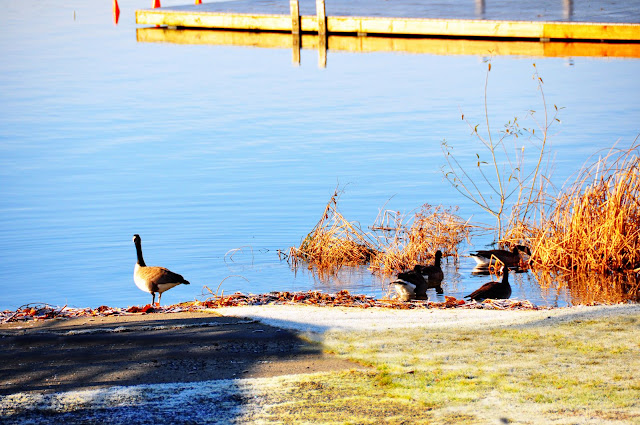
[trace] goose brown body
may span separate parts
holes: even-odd
[[[430,288],[435,288],[437,293],[444,293],[441,284],[444,276],[441,266],[442,251],[438,250],[435,255],[435,260],[434,265],[427,266],[421,265],[415,265],[412,270],[402,272],[397,275],[398,279],[415,284],[414,293],[415,297],[419,299],[429,299],[425,291]]]
[[[416,265],[413,270],[402,272],[397,275],[397,280],[393,282],[397,293],[399,294],[401,299],[407,301],[414,298],[421,299],[428,299],[426,292],[427,286],[427,282],[417,269],[420,266]]]
[[[481,250],[474,253],[470,253],[470,255],[477,263],[477,267],[488,267],[491,263],[495,263],[498,258],[506,267],[515,267],[519,265],[521,260],[520,251],[531,256],[531,252],[528,247],[520,245],[516,245],[511,252],[504,250]]]
[[[435,260],[433,265],[427,266],[419,266],[419,269],[417,269],[422,275],[427,285],[426,288],[435,288],[437,293],[441,293],[443,292],[441,284],[444,276],[441,266],[442,251],[438,250],[435,254]]]
[[[508,280],[508,276],[509,272],[506,266],[502,269],[503,277],[501,281],[494,281],[483,284],[481,287],[465,297],[472,300],[497,299],[507,299],[511,296],[512,290]]]
[[[151,266],[146,266],[142,255],[141,242],[140,236],[136,234],[133,238],[137,253],[137,261],[134,268],[134,282],[139,289],[152,294],[152,304],[155,304],[155,294],[159,293],[158,302],[160,304],[162,293],[180,284],[191,284],[181,275],[173,272],[163,267]]]

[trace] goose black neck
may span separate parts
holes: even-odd
[[[437,251],[435,255],[435,261],[434,265],[437,267],[440,267],[441,263],[441,259],[442,255],[441,251]]]
[[[505,267],[503,271],[503,274],[502,283],[508,283],[508,278],[509,272],[508,268]]]
[[[141,243],[139,239],[137,239],[135,245],[136,245],[137,257],[137,263],[142,267],[146,267],[146,265],[144,261],[141,247]]]

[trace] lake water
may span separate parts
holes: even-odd
[[[408,212],[423,204],[460,206],[460,216],[482,222],[492,221],[445,183],[440,170],[444,162],[440,145],[443,138],[456,147],[462,159],[475,155],[478,146],[460,117],[462,111],[473,122],[482,123],[486,55],[449,56],[387,52],[361,54],[329,51],[326,68],[319,68],[316,50],[302,50],[300,67],[291,65],[291,50],[244,47],[137,42],[134,10],[149,7],[148,1],[122,1],[119,25],[113,25],[111,2],[3,1],[0,17],[0,261],[0,310],[34,302],[82,307],[142,305],[150,302],[150,296],[136,289],[132,277],[135,255],[131,235],[140,233],[147,264],[164,266],[184,275],[193,284],[172,289],[162,297],[165,304],[199,298],[204,286],[229,292],[260,293],[275,290],[342,290],[384,296],[389,278],[380,278],[363,269],[349,270],[324,280],[304,268],[294,272],[276,253],[298,244],[317,222],[336,186],[345,188],[338,207],[346,218],[370,226],[382,207]],[[554,181],[561,184],[591,155],[616,143],[628,147],[640,132],[640,60],[603,58],[536,58],[524,56],[494,56],[488,91],[491,117],[496,126],[542,105],[531,73],[536,62],[549,105],[564,106],[551,141],[555,163]],[[473,261],[464,256],[457,267],[447,266],[444,293],[460,297],[487,281],[487,276],[472,276]],[[525,298],[541,304],[564,305],[572,301],[564,291],[541,291],[531,273],[514,275],[514,298]],[[489,237],[476,238],[463,252],[484,247]]]

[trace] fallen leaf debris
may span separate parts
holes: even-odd
[[[375,308],[402,309],[423,309],[428,308],[447,309],[452,308],[475,309],[510,310],[536,310],[552,308],[545,306],[537,306],[526,300],[486,300],[482,302],[467,301],[446,295],[444,302],[414,300],[410,301],[404,301],[388,299],[377,299],[366,295],[352,294],[345,289],[333,294],[316,291],[290,292],[286,291],[278,292],[272,292],[258,295],[237,293],[230,295],[213,296],[204,300],[198,300],[181,303],[169,306],[154,306],[150,304],[141,307],[133,306],[122,308],[103,305],[96,308],[76,308],[65,306],[61,308],[47,304],[37,303],[24,305],[14,311],[8,310],[0,312],[0,323],[4,323],[24,321],[35,321],[81,317],[162,313],[193,312],[202,311],[224,307],[266,305],[290,305],[297,304],[328,307]]]

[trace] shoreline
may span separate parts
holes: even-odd
[[[424,300],[401,301],[393,299],[377,299],[371,296],[349,293],[346,289],[333,294],[310,290],[297,292],[272,292],[258,295],[237,293],[225,296],[213,296],[203,301],[196,300],[165,306],[153,306],[149,304],[145,306],[113,307],[102,305],[96,308],[87,307],[83,308],[53,306],[45,303],[30,303],[13,310],[0,311],[0,325],[15,322],[42,321],[83,317],[137,315],[153,313],[200,312],[211,310],[216,311],[221,308],[236,307],[278,305],[300,305],[330,307],[348,307],[364,309],[374,308],[395,310],[470,309],[499,310],[550,310],[569,307],[555,307],[543,305],[538,306],[527,300],[513,299],[500,299],[477,302],[446,296],[444,302]],[[617,304],[596,304],[599,305],[625,305],[631,303],[619,303]]]
[[[640,304],[621,304],[606,306],[583,306],[536,310],[440,309],[401,310],[397,309],[279,305],[224,307],[204,312],[177,312],[83,317],[70,319],[17,322],[0,325],[1,359],[0,418],[7,423],[47,423],[54,417],[71,419],[71,423],[109,419],[116,424],[140,419],[142,423],[165,423],[164,410],[173,408],[183,419],[204,422],[224,418],[237,423],[252,423],[253,418],[265,418],[274,404],[286,407],[304,394],[311,396],[326,387],[352,382],[374,382],[389,373],[371,364],[354,362],[341,351],[345,344],[370,344],[390,350],[407,337],[416,338],[428,335],[451,335],[452,341],[465,341],[477,334],[489,336],[493,330],[530,333],[540,329],[558,329],[597,321],[618,322],[640,317]],[[413,374],[414,367],[423,368],[420,364],[401,367],[409,371],[393,371],[394,380]],[[456,349],[445,345],[441,349]],[[593,423],[581,420],[575,423]]]

